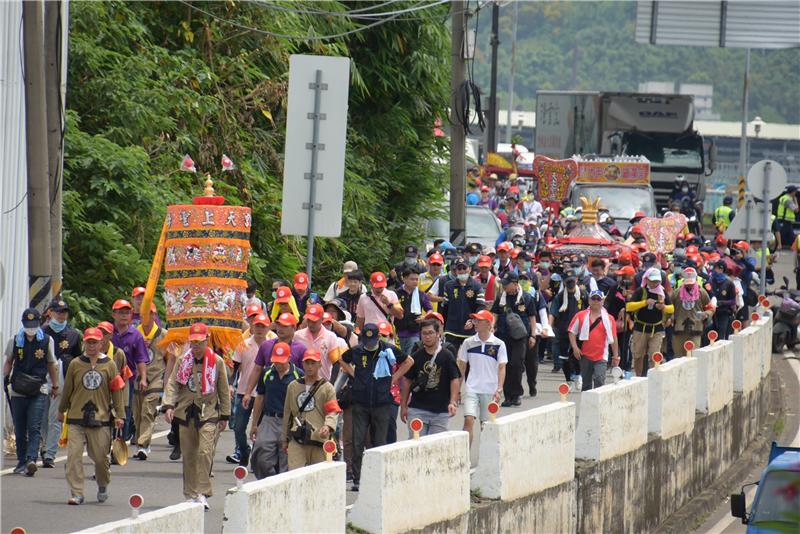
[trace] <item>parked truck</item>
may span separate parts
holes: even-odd
[[[658,207],[665,207],[677,176],[682,174],[694,191],[698,200],[703,200],[705,195],[705,177],[710,176],[715,167],[716,151],[712,145],[707,151],[702,137],[693,126],[695,111],[693,95],[552,91],[538,91],[537,98],[535,153],[557,159],[564,159],[576,154],[593,154],[611,156],[625,155],[646,157],[651,163],[651,182]]]

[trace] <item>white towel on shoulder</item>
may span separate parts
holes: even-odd
[[[411,314],[416,315],[421,315],[421,306],[420,302],[419,289],[415,288],[412,294],[410,309]]]
[[[606,332],[606,339],[608,344],[613,344],[614,338],[611,325],[610,316],[604,308],[601,308],[601,319]],[[578,339],[582,341],[588,341],[591,323],[591,314],[586,312],[585,319],[580,326],[580,329]]]

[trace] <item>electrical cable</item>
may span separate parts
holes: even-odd
[[[395,11],[369,13],[353,14],[356,11],[344,11],[340,12],[308,9],[308,10],[292,8],[270,3],[263,0],[256,0],[255,3],[265,8],[283,12],[305,15],[317,15],[337,17],[346,17],[356,19],[375,20],[379,20],[384,17],[389,16],[415,12],[431,8],[448,2],[451,0],[441,0],[433,3],[422,1],[411,7]]]
[[[177,0],[181,3],[192,9],[216,20],[241,29],[273,37],[291,40],[312,41],[321,41],[339,38],[365,31],[391,21],[400,16],[399,14],[388,17],[358,28],[336,34],[319,36],[302,36],[282,34],[249,26],[214,14],[198,7],[185,0]],[[430,4],[426,7],[433,7],[450,1],[448,0],[440,0],[434,4]]]
[[[472,59],[468,61],[467,70],[467,80],[463,81],[453,93],[453,105],[452,116],[455,120],[450,120],[452,125],[460,127],[464,129],[465,135],[469,135],[473,133],[471,126],[476,123],[482,133],[485,128],[485,123],[482,108],[480,88],[474,82],[474,54]],[[480,5],[476,10],[476,15],[479,13]],[[476,17],[476,37],[477,33],[477,15]],[[467,13],[469,10],[469,1],[467,7]],[[474,118],[471,112],[474,111]]]

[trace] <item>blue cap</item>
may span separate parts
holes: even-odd
[[[606,298],[605,297],[605,294],[600,290],[594,290],[593,292],[592,290],[589,296],[590,300],[593,297],[599,297],[602,299]]]

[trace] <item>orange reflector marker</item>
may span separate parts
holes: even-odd
[[[738,334],[742,327],[742,323],[738,320],[734,320],[731,324],[735,334]]]
[[[410,427],[413,433],[413,439],[420,440],[420,432],[423,427],[423,423],[421,419],[415,418],[409,424]]]
[[[488,404],[487,409],[490,415],[490,419],[492,422],[496,421],[496,415],[499,411],[500,407],[498,403],[494,402],[492,402]]]
[[[246,467],[242,466],[237,466],[234,470],[233,474],[236,480],[236,484],[238,489],[242,489],[244,479],[248,476],[248,471]]]
[[[654,352],[652,356],[652,359],[654,363],[655,367],[656,367],[660,366],[663,361],[663,357],[662,353],[658,352]]]
[[[708,338],[712,346],[715,343],[718,338],[718,333],[714,330],[712,330],[708,332]]]
[[[326,455],[326,462],[333,462],[333,456],[337,450],[337,446],[335,440],[328,440],[323,443],[323,450]]]
[[[134,494],[129,497],[129,504],[132,510],[131,517],[133,519],[138,518],[139,510],[143,504],[143,499],[142,495],[138,494]]]
[[[691,357],[691,353],[694,348],[694,344],[691,340],[687,340],[684,344],[683,346],[687,354],[687,357]]]
[[[570,389],[569,385],[565,383],[561,383],[558,388],[558,392],[559,392],[561,398],[561,402],[566,402],[566,397],[570,390]]]

